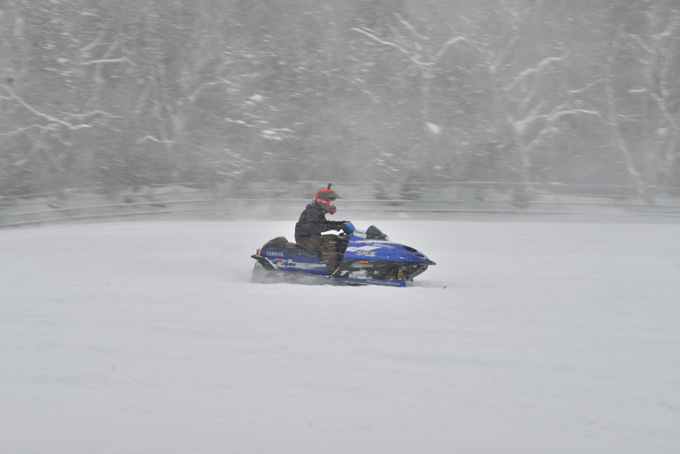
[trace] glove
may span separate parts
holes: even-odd
[[[347,235],[351,235],[356,229],[352,222],[348,221],[343,224],[342,229]]]

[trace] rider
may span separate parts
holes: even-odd
[[[325,216],[326,212],[332,215],[336,213],[335,202],[340,196],[333,190],[330,183],[327,188],[320,189],[316,192],[314,200],[306,206],[295,226],[295,239],[297,244],[304,249],[320,251],[322,260],[326,263],[329,273],[333,274],[338,267],[339,258],[336,247],[338,235],[332,234],[322,235],[323,231],[342,230],[347,234],[351,234],[356,229],[350,221],[328,221]]]

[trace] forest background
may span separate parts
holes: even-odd
[[[680,2],[672,0],[0,0],[0,196],[89,187],[143,186],[189,182],[243,186],[256,182],[274,185],[304,180],[376,182],[450,182],[487,181],[525,184],[622,185],[651,202],[657,194],[680,196]]]

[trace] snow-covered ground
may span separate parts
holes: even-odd
[[[418,248],[438,263],[407,288],[315,286],[250,284],[251,254],[272,236],[292,236],[293,222],[211,221],[126,222],[36,227],[0,231],[0,452],[10,454],[348,454],[553,453],[677,454],[680,450],[680,224],[644,223],[422,221],[393,219],[375,223],[394,240]]]

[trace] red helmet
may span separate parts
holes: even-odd
[[[332,214],[336,214],[336,209],[334,201],[339,198],[341,198],[335,191],[331,189],[330,183],[327,188],[323,188],[318,190],[315,195],[315,201],[321,208],[324,213]]]

